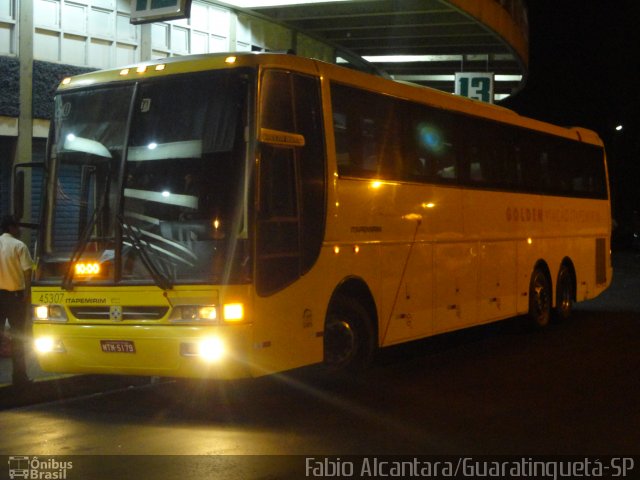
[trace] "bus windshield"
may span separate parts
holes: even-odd
[[[125,85],[64,92],[56,96],[47,188],[47,208],[37,278],[41,281],[63,282],[63,287],[85,282],[132,284],[156,283],[165,288],[177,283],[245,283],[250,281],[247,215],[247,160],[245,132],[248,83],[248,73],[223,71],[196,75],[185,75]]]

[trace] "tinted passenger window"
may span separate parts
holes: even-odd
[[[343,175],[370,178],[385,177],[389,175],[394,168],[394,160],[391,147],[394,141],[394,118],[391,101],[385,97],[368,92],[340,85],[332,84],[332,97],[334,132],[336,140],[336,154],[339,174]]]
[[[292,88],[290,74],[284,71],[269,71],[263,77],[262,85],[261,108],[261,125],[266,128],[288,132],[295,132],[294,122],[294,118],[292,114]]]
[[[406,157],[405,166],[405,171],[410,179],[425,181],[450,183],[458,179],[458,171],[454,125],[452,116],[448,113],[424,106],[412,109],[411,122],[408,128],[412,133],[412,144],[408,146],[411,153],[415,148],[415,158],[410,154]]]
[[[441,109],[343,85],[331,84],[331,91],[338,174],[348,176],[458,185],[479,188],[556,195],[602,198],[607,197],[606,178],[602,149],[568,139],[461,113]]]
[[[432,181],[450,183],[458,176],[452,118],[447,112],[338,84],[331,84],[334,130],[338,171],[340,175],[368,178],[384,178],[396,180]]]

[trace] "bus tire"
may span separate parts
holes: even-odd
[[[338,295],[332,300],[327,313],[324,331],[324,365],[331,372],[355,372],[364,370],[371,364],[375,349],[375,343],[374,332],[370,315],[366,308],[355,298]]]
[[[566,265],[562,265],[558,274],[556,286],[556,306],[555,306],[553,319],[557,322],[563,321],[568,319],[572,312],[575,297],[574,276],[572,270]]]
[[[530,280],[529,295],[529,310],[527,315],[530,326],[536,329],[540,329],[544,328],[549,324],[551,317],[551,310],[552,298],[550,281],[545,271],[541,267],[536,267],[533,272]]]

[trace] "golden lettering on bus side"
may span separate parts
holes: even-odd
[[[506,208],[505,217],[508,222],[533,223],[539,223],[544,221],[581,224],[600,221],[600,216],[597,211],[580,209],[560,208],[549,208],[544,210],[537,207],[515,207],[511,206]]]
[[[507,221],[512,222],[543,222],[544,218],[543,215],[543,211],[541,208],[533,207],[506,207],[506,217]]]
[[[557,208],[555,209],[548,209],[545,213],[550,220],[554,222],[573,223],[581,224],[586,223],[596,222],[600,221],[600,216],[599,212],[593,210],[575,209],[564,208],[564,209]]]

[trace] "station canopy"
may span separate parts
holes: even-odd
[[[226,0],[224,3],[255,13],[332,44],[337,48],[338,57],[354,55],[363,58],[396,80],[408,81],[448,91],[454,91],[454,72],[478,71],[495,73],[495,99],[503,98],[522,87],[526,78],[528,59],[528,31],[525,11],[520,0],[475,0],[471,2],[464,0],[323,0],[292,1],[280,0]],[[516,25],[514,29],[500,27],[506,23]]]

